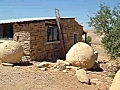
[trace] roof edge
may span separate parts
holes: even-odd
[[[1,20],[0,19],[0,24],[10,23],[21,22],[34,21],[47,20],[53,20],[57,18],[55,17],[37,17],[35,18],[25,18],[15,19]],[[62,19],[75,19],[75,17],[59,17]]]

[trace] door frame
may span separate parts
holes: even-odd
[[[73,44],[75,44],[74,37],[75,39],[74,35],[76,34],[77,36],[77,43],[79,40],[78,41],[79,33],[76,33],[77,32],[73,33]]]

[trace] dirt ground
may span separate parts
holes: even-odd
[[[7,67],[0,65],[0,90],[100,90],[101,86],[96,85],[92,84],[90,85],[82,83],[80,83],[77,79],[75,75],[75,71],[71,70],[70,69],[67,73],[65,72],[60,71],[56,70],[51,70],[43,71],[38,69],[37,67],[33,66],[21,66]],[[104,86],[105,88],[104,84],[108,87],[109,87],[111,83],[111,79],[109,78],[105,78],[107,77],[104,73],[98,72],[94,72],[88,71],[89,75],[90,78],[95,79],[100,79],[97,81],[105,82],[101,84],[103,88]]]
[[[75,75],[75,71],[73,70],[68,70],[67,72],[57,71],[59,70],[47,69],[46,71],[40,70],[35,66],[41,62],[33,62],[33,65],[29,65],[23,66],[17,65],[13,67],[8,66],[4,66],[0,65],[0,90],[109,90],[109,88],[111,84],[113,79],[108,76],[108,74],[106,74],[106,71],[87,71],[88,74],[90,79],[95,79],[97,83],[98,84],[91,83],[91,85],[86,84],[84,83],[80,83]],[[102,38],[97,35],[95,35],[93,31],[88,31],[88,36],[89,34],[92,38],[92,47],[96,50],[97,50],[99,54],[98,61],[106,61],[106,63],[109,59],[105,50],[101,47],[101,43],[100,41],[101,39]]]
[[[89,87],[89,90],[91,90],[96,86],[92,85],[89,85],[80,83],[77,79],[72,71],[68,73],[64,73],[59,71],[53,71],[55,70],[49,71],[42,71],[36,68],[32,67],[33,68],[25,66],[23,67],[6,67],[0,66],[0,75],[1,73],[0,82],[0,89],[3,90],[88,90]],[[98,89],[93,89],[96,90]]]

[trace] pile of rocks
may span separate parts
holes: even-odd
[[[71,64],[67,62],[62,60],[57,60],[57,62],[56,63],[46,62],[45,61],[40,63],[41,64],[36,65],[38,69],[44,71],[50,70],[57,71],[55,70],[60,71],[61,71],[65,73],[67,73],[71,71],[71,70],[75,72],[75,75],[80,83],[91,85],[92,84],[96,85],[99,90],[108,90],[105,88],[107,88],[104,83],[102,83],[99,79],[95,78],[97,79],[93,78],[91,78],[89,77],[89,73],[87,73],[87,69],[83,69],[79,67],[69,65]]]
[[[42,70],[46,71],[48,68],[54,70],[63,71],[64,72],[66,68],[66,67],[70,65],[71,64],[67,62],[62,60],[57,60],[57,62],[56,63],[46,62],[45,61],[40,63],[41,64],[35,65],[41,70]],[[44,69],[43,70],[43,68],[44,68]]]
[[[21,46],[22,46],[24,51],[24,55],[22,57],[22,61],[26,62],[24,61],[30,61],[31,60],[30,55],[30,33],[25,31],[19,31],[21,32],[16,32],[14,35],[14,41],[19,42]]]

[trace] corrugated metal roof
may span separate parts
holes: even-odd
[[[43,20],[56,19],[55,17],[40,17],[36,18],[27,18],[15,19],[2,20],[0,20],[0,24],[8,23],[21,22],[30,21]],[[75,18],[73,17],[60,17],[63,18]]]

